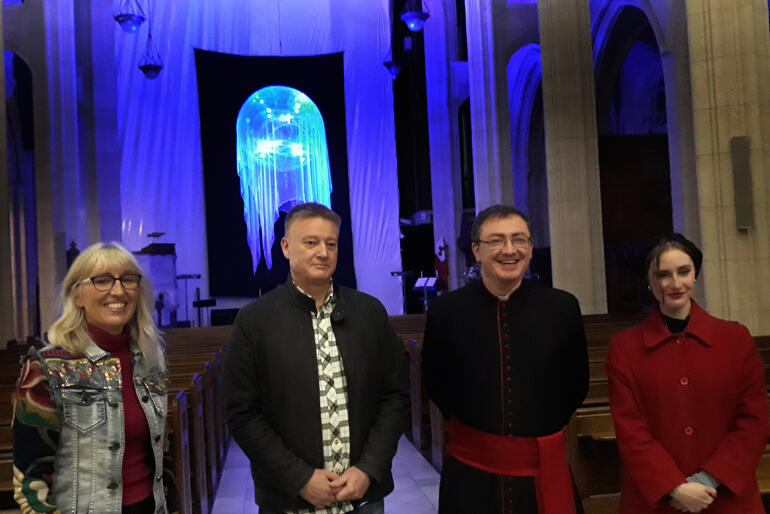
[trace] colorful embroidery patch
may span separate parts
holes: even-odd
[[[59,387],[71,387],[75,386],[99,389],[122,389],[121,365],[118,358],[110,358],[92,362],[86,358],[61,358],[47,357],[45,361],[50,374]]]
[[[166,394],[168,387],[169,381],[168,372],[164,372],[156,374],[147,377],[143,379],[145,385],[149,392],[153,393],[162,394]]]

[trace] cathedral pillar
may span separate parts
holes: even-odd
[[[704,255],[703,274],[699,282],[704,289],[707,309],[716,316],[739,321],[747,325],[755,336],[770,334],[770,150],[770,91],[766,86],[770,80],[770,35],[768,29],[768,6],[766,0],[686,0],[694,130],[695,152],[701,238]]]
[[[599,173],[594,80],[589,5],[584,0],[538,0],[538,7],[542,64],[542,81],[545,123],[546,161],[549,205],[550,239],[553,286],[573,293],[579,300],[584,314],[607,312]]]
[[[458,279],[463,271],[464,258],[457,247],[462,211],[462,194],[460,178],[458,103],[452,94],[453,90],[451,64],[458,59],[456,7],[454,2],[439,1],[431,5],[431,18],[424,28],[425,69],[432,199],[434,243],[437,247],[444,239],[448,245],[447,254],[449,273],[449,288],[454,289],[461,285]]]
[[[4,65],[0,69],[0,96],[3,100],[0,104],[0,207],[0,227],[4,228],[0,232],[0,348],[4,348],[7,341],[15,336],[15,319],[12,296],[11,251],[10,231],[6,228],[10,227],[10,214],[9,210],[10,200],[7,162],[8,158],[6,146],[5,78]],[[2,9],[0,9],[0,55],[4,55],[4,48],[2,34]]]
[[[117,121],[117,76],[115,47],[116,25],[112,17],[113,3],[99,0],[75,1],[75,44],[77,59],[78,79],[82,87],[78,95],[79,131],[78,135],[81,152],[81,191],[84,196],[88,223],[88,242],[121,240],[121,209],[120,176],[121,152],[118,144]],[[144,33],[130,34],[120,32],[116,37],[143,37]],[[134,58],[134,56],[120,56],[124,58]]]
[[[475,204],[477,212],[493,204],[501,203],[513,205],[513,188],[509,114],[507,98],[507,78],[505,65],[498,54],[501,50],[496,48],[494,35],[493,6],[491,1],[465,0],[468,53],[468,65],[475,199]]]

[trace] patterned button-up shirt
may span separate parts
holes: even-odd
[[[339,353],[331,323],[331,315],[336,305],[333,288],[330,283],[329,291],[323,304],[311,315],[314,334],[319,380],[319,394],[324,460],[324,469],[340,475],[349,467],[350,447],[350,437],[347,404],[347,387],[342,360]],[[341,514],[353,510],[352,503],[345,501],[326,508],[296,510],[287,512],[287,514]],[[308,294],[295,284],[298,290],[308,296]]]

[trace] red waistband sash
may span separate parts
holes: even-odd
[[[446,452],[459,461],[478,469],[505,476],[533,476],[535,483],[539,514],[575,514],[575,509],[571,478],[566,456],[566,444],[563,430],[547,436],[537,437],[512,437],[487,433],[467,426],[453,418],[449,422],[449,433]]]

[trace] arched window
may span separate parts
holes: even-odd
[[[254,91],[242,105],[236,121],[237,153],[237,169],[244,206],[244,215],[247,227],[247,236],[252,255],[254,272],[263,254],[268,269],[272,268],[271,251],[274,240],[274,225],[281,211],[286,212],[299,203],[314,201],[330,207],[332,186],[323,116],[312,100],[299,90],[284,86],[270,86]]]

